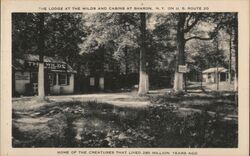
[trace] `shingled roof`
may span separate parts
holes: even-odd
[[[25,64],[25,62],[29,61],[32,62],[37,62],[39,61],[39,57],[38,55],[30,54],[24,54],[22,58],[16,58],[12,63],[12,68],[14,68],[16,70],[24,70],[26,69]],[[67,71],[65,72],[71,73],[76,73],[76,71],[69,65],[64,61],[63,60],[62,58],[58,57],[52,57],[44,56],[44,62],[55,63],[59,63],[68,65],[67,66]],[[66,71],[64,70],[57,70],[54,69],[50,71],[59,72],[64,72]]]

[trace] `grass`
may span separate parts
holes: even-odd
[[[195,96],[191,97],[179,96],[174,96],[163,96],[151,97],[151,101],[158,104],[145,108],[138,108],[120,107],[112,105],[108,103],[100,103],[96,101],[80,102],[81,101],[61,102],[54,102],[51,104],[39,105],[31,109],[13,109],[13,121],[12,134],[13,138],[12,142],[14,147],[238,147],[238,127],[237,123],[223,120],[219,115],[211,116],[205,111],[202,113],[195,113],[185,117],[179,116],[174,110],[173,103],[177,104],[184,101],[202,100],[211,100],[210,96]],[[214,100],[218,102],[223,98],[215,95]],[[215,105],[208,105],[214,109],[219,110]],[[189,107],[196,107],[198,106],[190,104]],[[44,120],[49,122],[40,122]],[[36,123],[33,122],[40,121]]]
[[[208,93],[204,93],[192,94],[188,93],[179,95],[176,95],[171,93],[159,96],[150,95],[149,97],[152,103],[159,104],[169,104],[169,103],[174,105],[177,107],[191,108],[214,112],[219,113],[229,114],[236,115],[238,114],[238,108],[237,93],[233,92],[210,92]]]

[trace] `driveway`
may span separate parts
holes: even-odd
[[[79,101],[84,102],[93,101],[101,103],[108,103],[116,106],[123,107],[136,107],[143,108],[148,106],[151,104],[148,98],[149,97],[142,97],[138,96],[136,92],[131,92],[123,93],[125,92],[121,93],[106,93],[88,94],[70,95],[50,96],[46,96],[46,100],[42,101],[35,97],[24,97],[14,98],[12,99],[13,105],[13,109],[16,110],[26,110],[33,109],[56,102],[62,102]]]

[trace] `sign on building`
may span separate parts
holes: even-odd
[[[20,75],[16,74],[15,76],[15,80],[30,80],[30,79],[29,75]]]
[[[100,77],[99,80],[99,86],[101,90],[104,90],[104,77]]]
[[[45,68],[50,69],[62,70],[66,70],[67,66],[66,68],[67,65],[62,63],[55,63],[49,62],[45,62]]]
[[[67,70],[67,65],[63,63],[46,62],[44,62],[44,67],[45,69],[58,70]],[[26,65],[31,68],[38,68],[38,64],[39,64],[38,62],[30,61],[26,61]]]

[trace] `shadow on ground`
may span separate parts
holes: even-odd
[[[12,141],[13,147],[238,147],[238,124],[229,120],[225,120],[220,114],[211,115],[204,110],[198,113],[193,113],[183,116],[176,110],[178,109],[173,103],[178,104],[181,100],[186,98],[184,103],[190,97],[164,96],[165,98],[159,96],[158,101],[153,97],[147,97],[153,102],[145,107],[125,107],[122,105],[114,105],[113,103],[92,101],[77,101],[75,99],[68,101],[48,101],[41,104],[37,100],[37,108],[30,104],[26,109],[19,107],[13,108],[12,121],[13,124],[12,131],[13,140]],[[29,102],[32,103],[30,98]]]

